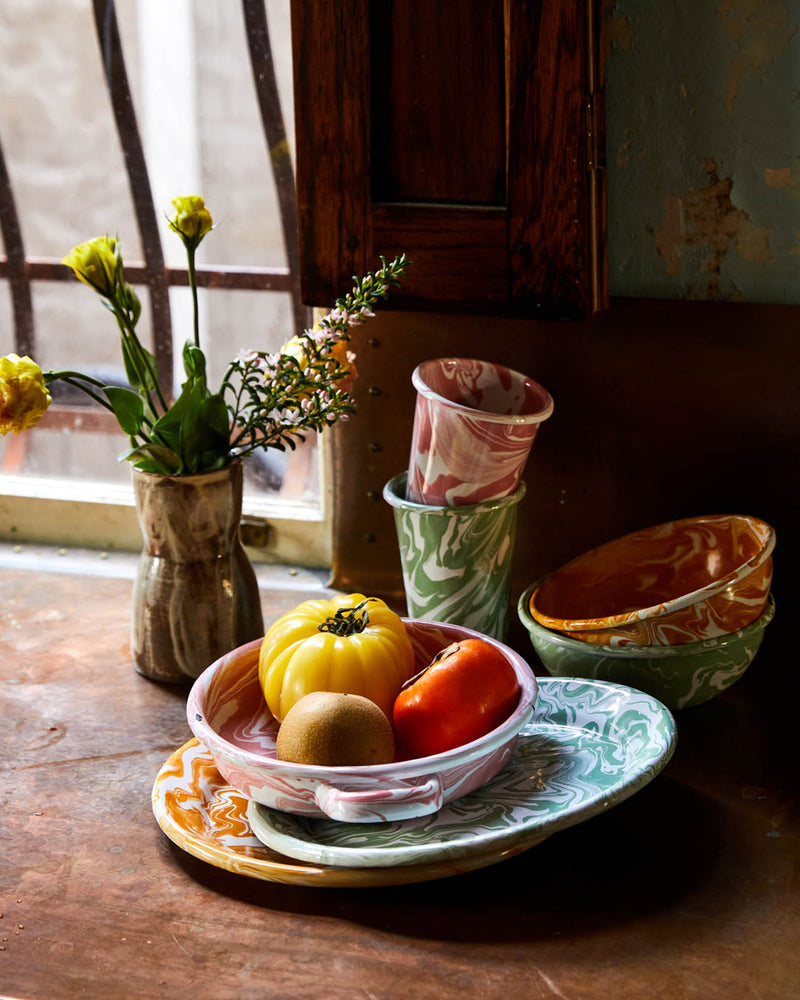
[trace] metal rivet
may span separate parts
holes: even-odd
[[[382,445],[377,442],[369,442],[368,449],[370,452],[377,453],[382,451]]]
[[[381,391],[379,387],[375,386],[369,386],[367,391],[370,396],[377,397],[381,395]]]
[[[371,544],[377,542],[377,536],[373,533],[369,532],[364,535],[364,539],[366,542]]]
[[[380,492],[376,490],[368,490],[366,495],[367,499],[374,502],[379,500],[381,496]]]
[[[368,340],[368,345],[372,347],[380,347],[381,343],[380,339],[376,337],[370,337]]]

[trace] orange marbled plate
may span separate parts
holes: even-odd
[[[248,799],[226,783],[215,766],[213,758],[197,739],[192,739],[170,756],[158,773],[152,790],[152,808],[158,824],[169,839],[186,852],[216,867],[248,877],[287,884],[329,887],[365,887],[420,882],[452,876],[488,866],[520,853],[542,839],[540,835],[506,849],[496,848],[470,856],[397,867],[343,868],[299,862],[271,850],[255,837],[247,819]]]

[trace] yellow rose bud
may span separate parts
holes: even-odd
[[[357,378],[356,357],[355,353],[348,349],[348,341],[340,340],[331,347],[327,356],[333,361],[337,362],[347,374],[335,383],[336,388],[342,390],[349,390]],[[309,361],[307,350],[307,338],[299,336],[294,336],[281,347],[281,354],[293,357],[301,368],[305,368]]]
[[[36,425],[40,420],[53,400],[45,385],[41,368],[27,356],[21,358],[16,353],[0,358],[0,432],[4,437],[10,430],[17,434]]]
[[[214,224],[211,214],[205,206],[204,199],[199,196],[186,196],[173,199],[172,204],[175,210],[174,215],[167,220],[171,228],[180,235],[186,244],[196,247],[206,234],[212,229]]]
[[[308,358],[306,350],[306,339],[299,336],[294,336],[284,344],[279,353],[293,357],[302,369],[308,364]]]
[[[94,289],[100,294],[110,299],[114,296],[115,289],[121,273],[122,263],[118,248],[118,240],[103,235],[76,246],[61,262],[73,270],[77,278]]]

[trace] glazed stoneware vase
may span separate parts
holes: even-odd
[[[136,670],[146,677],[163,682],[190,682],[223,654],[265,634],[259,594],[255,573],[238,537],[242,500],[242,464],[237,461],[221,470],[192,476],[172,477],[133,471],[137,513],[144,542],[134,583],[131,629],[131,650]]]

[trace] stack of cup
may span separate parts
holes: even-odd
[[[553,413],[553,400],[539,383],[502,365],[472,359],[446,358],[426,361],[414,370],[411,380],[417,392],[409,469],[387,482],[382,495],[394,510],[408,611],[412,617],[462,625],[504,641],[508,628],[511,575],[518,505],[526,493],[521,475],[540,424]]]

